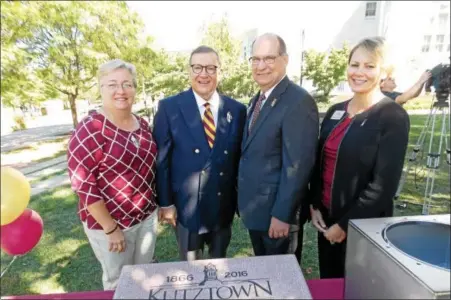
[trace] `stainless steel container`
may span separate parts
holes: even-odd
[[[416,216],[350,220],[349,225],[347,243],[345,279],[345,299],[450,299],[450,258],[451,254],[450,227],[450,215],[442,215]]]

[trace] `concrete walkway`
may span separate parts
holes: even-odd
[[[63,155],[58,157],[38,163],[33,163],[28,166],[22,168],[18,168],[19,171],[28,177],[38,177],[52,173],[58,170],[61,170],[61,166],[63,165],[67,165],[67,155]],[[45,170],[50,169],[47,171]],[[36,175],[39,174],[41,175]]]
[[[31,196],[34,196],[44,192],[46,192],[55,188],[63,185],[70,184],[70,180],[68,174],[66,173],[67,174],[57,175],[59,176],[54,176],[46,180],[35,183],[37,184],[32,184],[31,189]]]
[[[67,157],[65,155],[40,163],[34,164],[31,166],[19,169],[18,170],[24,174],[31,183],[31,196],[33,196],[50,190],[65,184],[69,184],[70,182],[67,170]],[[40,181],[32,182],[44,176],[51,176],[47,179]],[[53,176],[51,174],[62,171],[66,170],[64,174]]]

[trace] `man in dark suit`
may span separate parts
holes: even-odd
[[[157,168],[157,191],[160,208],[160,221],[171,223],[175,227],[181,260],[193,260],[202,258],[204,246],[208,245],[210,257],[215,258],[225,257],[231,237],[231,226],[237,206],[236,183],[242,135],[247,110],[244,105],[228,97],[221,95],[216,91],[218,83],[219,59],[218,54],[211,48],[201,45],[190,54],[190,75],[191,88],[176,95],[160,101],[155,120],[153,133],[158,147]]]
[[[265,34],[255,39],[251,60],[253,77],[261,90],[251,101],[243,136],[238,181],[238,204],[240,216],[249,232],[255,255],[287,254],[290,242],[289,235],[290,225],[296,225],[296,215],[301,208],[300,216],[309,207],[300,205],[305,196],[314,162],[319,128],[318,111],[317,106],[312,97],[302,88],[290,81],[286,75],[288,57],[285,42],[276,34]]]

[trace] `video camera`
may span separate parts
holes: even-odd
[[[436,97],[438,102],[445,102],[448,98],[449,93],[450,95],[451,73],[450,64],[439,64],[431,70],[431,76],[427,82],[426,81],[425,88],[426,92],[431,92],[431,86],[433,86],[435,91]]]

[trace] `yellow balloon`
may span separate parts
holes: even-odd
[[[10,167],[1,167],[1,196],[0,200],[1,204],[1,225],[5,225],[12,222],[21,215],[27,206],[30,199],[31,189],[28,179],[19,171]]]

